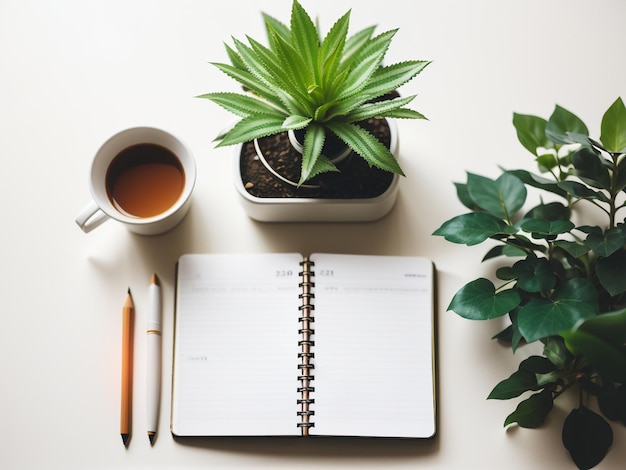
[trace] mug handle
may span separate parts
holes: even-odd
[[[87,233],[94,229],[109,219],[108,215],[101,211],[94,201],[91,201],[79,214],[75,221],[84,232]]]

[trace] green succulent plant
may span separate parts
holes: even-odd
[[[416,97],[411,96],[375,101],[412,79],[428,65],[430,61],[414,60],[386,66],[381,64],[397,30],[391,30],[375,36],[373,26],[348,36],[350,11],[336,21],[326,36],[322,39],[317,27],[300,4],[293,0],[289,27],[269,15],[263,13],[269,46],[248,37],[248,44],[233,38],[235,48],[225,45],[231,63],[212,63],[219,69],[241,84],[248,93],[207,93],[199,96],[214,102],[241,118],[233,127],[216,138],[217,146],[228,146],[291,130],[306,129],[303,148],[300,184],[323,172],[338,170],[322,152],[326,137],[332,133],[373,166],[395,173],[403,174],[393,154],[370,133],[360,126],[358,122],[374,117],[424,119],[423,114],[405,107]]]
[[[475,245],[488,241],[493,245],[482,260],[500,260],[494,274],[498,285],[483,276],[466,284],[453,297],[448,308],[466,319],[485,320],[508,316],[509,326],[494,338],[511,343],[513,352],[526,343],[541,342],[543,355],[533,355],[520,362],[518,370],[495,386],[488,399],[509,399],[523,397],[516,409],[505,419],[504,426],[514,423],[527,428],[539,427],[552,409],[554,401],[569,390],[578,390],[579,403],[564,420],[561,439],[578,468],[590,468],[602,461],[614,441],[612,429],[607,419],[626,426],[626,221],[623,214],[626,209],[626,108],[620,97],[603,114],[599,141],[591,138],[584,121],[558,105],[548,120],[532,115],[514,114],[513,122],[520,142],[534,157],[541,175],[524,170],[505,170],[496,180],[468,172],[467,183],[456,183],[458,197],[469,211],[445,222],[434,233],[453,243]],[[541,202],[525,211],[525,206],[529,188],[541,195]],[[601,415],[589,407],[589,397],[595,397]],[[605,215],[603,225],[597,225],[599,213]]]

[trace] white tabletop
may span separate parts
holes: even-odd
[[[291,0],[213,2],[197,0],[155,1],[1,0],[0,5],[0,205],[2,217],[0,272],[0,467],[9,469],[72,468],[438,468],[575,468],[561,444],[560,426],[569,408],[559,403],[540,431],[501,426],[517,403],[485,400],[492,387],[515,370],[524,350],[514,357],[489,338],[503,326],[497,322],[468,322],[445,309],[458,288],[490,268],[479,264],[486,247],[458,247],[430,234],[445,220],[464,211],[451,182],[464,180],[466,171],[497,177],[498,167],[535,169],[531,157],[518,143],[511,123],[513,111],[548,117],[557,103],[581,116],[598,136],[601,114],[619,95],[625,97],[624,26],[625,0],[528,0],[521,2],[494,0],[403,1],[302,0],[303,7],[320,18],[323,29],[351,7],[353,31],[376,23],[381,31],[399,27],[386,60],[429,59],[434,63],[400,91],[419,95],[414,104],[430,121],[400,121],[400,152],[405,174],[397,204],[389,215],[376,223],[336,224],[264,224],[251,221],[240,207],[231,180],[232,148],[214,149],[212,139],[232,117],[225,110],[193,96],[212,91],[236,91],[237,85],[208,63],[226,60],[223,43],[247,35],[264,41],[261,10],[288,22]],[[272,252],[278,251],[420,255],[432,258],[439,269],[439,435],[434,441],[290,440],[225,439],[176,442],[169,433],[174,264],[186,252]],[[85,235],[73,221],[89,198],[88,173],[91,159],[102,142],[118,130],[139,125],[157,126],[175,133],[190,146],[197,160],[199,175],[190,214],[175,231],[156,237],[136,236],[112,221]],[[145,435],[144,336],[140,334],[148,303],[148,285],[152,272],[158,272],[164,288],[164,385],[159,435],[153,448]],[[133,437],[127,450],[119,437],[121,309],[127,287],[132,289],[137,309]],[[616,444],[599,468],[622,468],[626,457],[626,429],[614,425]]]

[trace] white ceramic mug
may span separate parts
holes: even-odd
[[[188,211],[196,178],[196,165],[192,153],[184,143],[173,135],[160,129],[149,127],[136,127],[119,132],[107,140],[100,148],[96,154],[92,163],[90,175],[90,190],[92,199],[78,215],[76,222],[84,232],[89,232],[108,220],[113,219],[124,224],[130,231],[144,235],[156,235],[170,230],[180,223]],[[177,158],[183,173],[184,183],[180,195],[173,204],[162,212],[152,216],[142,217],[132,215],[119,210],[109,196],[106,182],[108,169],[115,158],[128,148],[139,144],[151,144],[163,147],[171,152]]]

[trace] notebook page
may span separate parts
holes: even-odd
[[[297,424],[298,325],[299,263],[303,258],[298,254],[255,254],[249,255],[194,254],[181,256],[178,267],[175,332],[173,392],[171,425],[174,435],[183,436],[295,435],[300,433]]]
[[[321,435],[401,437],[431,437],[435,432],[434,382],[433,375],[433,295],[432,263],[425,258],[405,257],[315,254],[310,257],[315,264],[315,348],[315,381],[314,427],[310,434]]]

